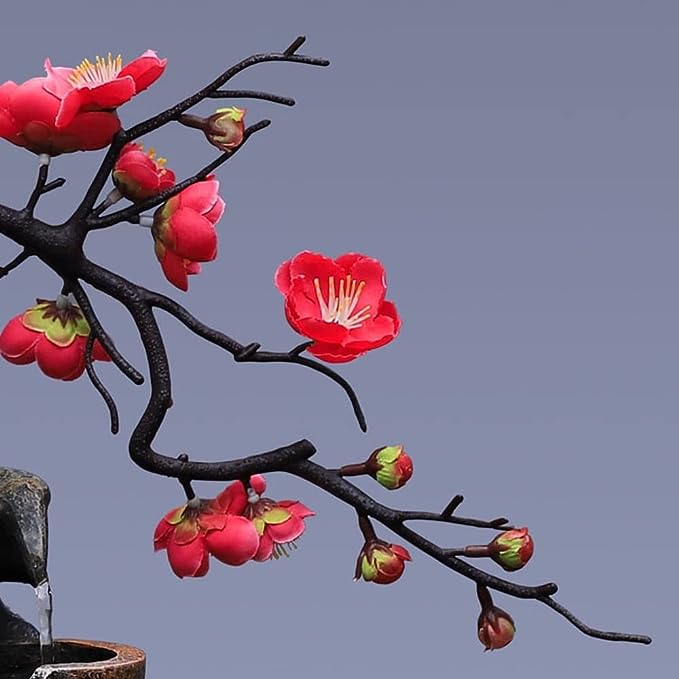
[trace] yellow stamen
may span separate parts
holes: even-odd
[[[75,86],[86,85],[97,85],[114,80],[122,69],[122,57],[119,55],[113,58],[111,53],[109,52],[106,58],[96,56],[94,64],[89,59],[85,59],[77,66],[72,71],[69,77],[69,82]]]
[[[350,330],[360,327],[371,315],[370,311],[371,305],[364,306],[358,312],[354,313],[365,285],[365,281],[358,282],[349,275],[339,280],[339,290],[337,296],[335,290],[335,283],[334,276],[330,276],[328,280],[328,300],[326,304],[318,277],[314,279],[314,286],[322,320],[326,322],[339,324]]]

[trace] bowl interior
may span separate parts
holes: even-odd
[[[0,645],[0,679],[29,679],[35,670],[41,665],[40,646],[34,643],[15,643],[17,644]],[[87,663],[104,661],[115,657],[116,653],[110,649],[94,646],[56,641],[53,647],[51,664],[66,663]]]

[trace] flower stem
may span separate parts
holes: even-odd
[[[493,602],[489,591],[487,587],[483,585],[477,583],[476,587],[476,591],[479,602],[483,611],[493,608]]]
[[[367,515],[358,512],[358,521],[359,527],[367,544],[376,540],[377,540],[377,537],[371,522]]]
[[[197,129],[204,130],[207,123],[207,119],[196,115],[184,113],[183,112],[178,119],[179,122],[185,126]]]
[[[368,471],[366,463],[358,463],[352,464],[345,465],[335,471],[340,477],[350,476],[356,476],[367,475]]]

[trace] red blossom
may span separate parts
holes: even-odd
[[[156,551],[165,549],[172,570],[179,577],[202,577],[209,571],[209,555],[228,565],[239,566],[253,558],[259,545],[259,538],[253,524],[248,519],[226,510],[217,501],[194,498],[181,507],[177,507],[166,514],[157,526],[154,535],[154,547]]]
[[[167,60],[160,60],[153,51],[149,50],[125,66],[120,58],[97,59],[94,64],[85,59],[77,68],[53,67],[49,59],[45,61],[46,76],[33,78],[19,85],[11,80],[0,85],[0,136],[35,153],[45,153],[53,156],[69,152],[101,149],[108,145],[121,126],[115,109],[153,83],[163,72]]]
[[[315,356],[326,361],[338,363],[350,361],[393,340],[398,333],[401,325],[395,305],[385,299],[386,285],[384,268],[378,260],[358,253],[347,253],[333,260],[318,253],[304,251],[280,265],[275,274],[275,284],[285,299],[285,313],[288,321],[294,330],[314,341],[308,350]]]
[[[217,234],[214,226],[224,212],[225,204],[218,194],[219,182],[211,175],[205,179],[190,186],[168,200],[155,212],[152,230],[155,252],[164,273],[169,282],[185,292],[188,288],[188,275],[200,273],[200,263],[215,260],[217,253]]]
[[[264,561],[272,558],[276,559],[283,555],[287,556],[287,549],[295,546],[294,541],[301,536],[305,529],[304,519],[315,514],[299,501],[289,500],[276,501],[262,497],[266,487],[266,482],[260,474],[250,478],[250,489],[249,494],[242,483],[238,481],[230,485],[216,500],[222,506],[237,510],[241,508],[244,516],[251,520],[259,536],[259,546],[254,557],[254,561]]]
[[[66,381],[71,381],[81,376],[85,369],[85,352],[90,329],[79,308],[62,299],[57,301],[37,300],[37,304],[9,321],[0,335],[0,355],[8,361],[18,365],[23,365],[35,362],[43,373],[50,377]],[[92,353],[93,360],[110,361],[110,357],[98,340],[94,341]]]
[[[137,202],[142,201],[174,186],[175,182],[175,175],[172,170],[165,168],[165,158],[155,158],[155,152],[152,148],[146,153],[141,144],[131,142],[124,146],[115,164],[112,174],[112,178],[116,186],[122,195],[132,201]]]

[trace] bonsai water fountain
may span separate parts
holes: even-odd
[[[47,573],[49,487],[41,478],[28,472],[0,467],[0,582],[24,583],[35,588],[38,605],[38,629],[13,612],[0,600],[0,679],[143,679],[145,672],[145,655],[138,649],[114,643],[76,640],[52,640],[51,619],[51,595]]]

